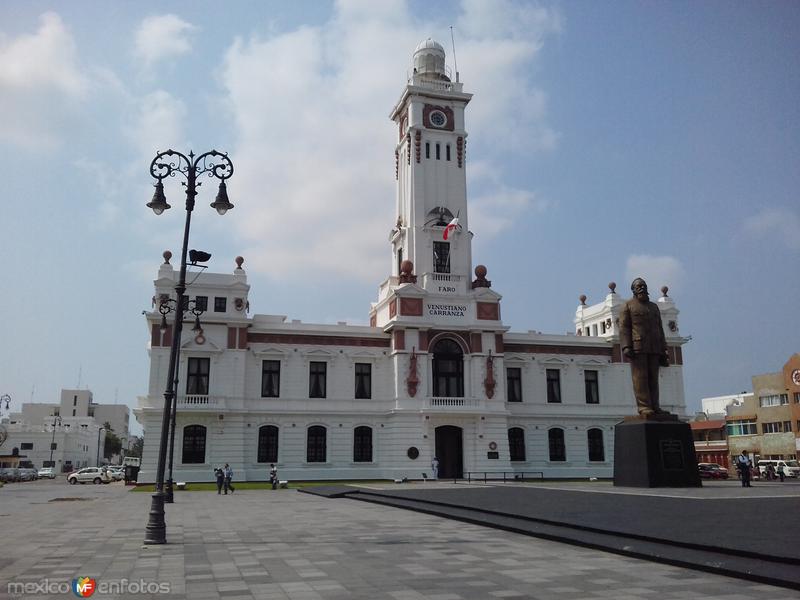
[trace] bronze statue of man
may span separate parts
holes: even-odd
[[[658,305],[650,301],[646,282],[641,278],[637,278],[630,284],[634,297],[626,302],[619,317],[621,351],[630,361],[633,386],[639,416],[669,413],[659,407],[659,384],[658,379],[659,367],[669,365],[666,342]]]

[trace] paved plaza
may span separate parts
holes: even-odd
[[[175,505],[167,505],[168,545],[145,547],[142,543],[151,495],[131,492],[120,484],[69,486],[61,479],[9,485],[0,490],[0,598],[10,598],[8,583],[67,582],[80,575],[96,578],[98,585],[122,580],[169,584],[169,594],[96,594],[92,597],[223,599],[251,598],[305,600],[331,598],[460,600],[464,599],[525,598],[568,600],[585,598],[686,600],[696,598],[735,600],[800,598],[796,591],[646,561],[390,507],[345,499],[330,499],[290,490],[268,491],[240,491],[227,497],[207,492],[177,492]],[[24,598],[74,597],[31,591]],[[452,484],[428,484],[451,490]]]

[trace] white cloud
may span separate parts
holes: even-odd
[[[659,290],[665,285],[674,291],[680,287],[684,276],[684,268],[679,260],[670,256],[632,255],[627,258],[626,271],[626,280],[628,284],[638,277],[643,278],[648,284],[651,299],[660,294]],[[623,294],[629,289],[628,285],[622,286]]]
[[[141,156],[151,159],[157,151],[166,150],[170,148],[184,148],[186,144],[183,138],[184,126],[187,114],[185,103],[163,90],[158,90],[144,96],[137,100],[138,109],[133,125],[127,132],[128,137]]]
[[[318,27],[306,27],[265,38],[238,39],[228,51],[220,77],[236,127],[237,143],[231,152],[237,171],[229,183],[229,194],[236,207],[236,222],[250,246],[246,256],[251,267],[277,276],[290,270],[310,275],[327,274],[374,281],[387,273],[390,262],[386,236],[394,221],[395,182],[393,148],[397,132],[386,116],[400,95],[416,44],[427,36],[449,39],[449,22],[420,28],[411,17],[404,2],[338,1],[332,20]],[[555,15],[515,4],[470,1],[463,4],[463,32],[459,29],[458,59],[469,71],[462,76],[466,90],[477,94],[468,109],[467,126],[479,144],[491,147],[490,139],[502,139],[504,152],[515,146],[532,150],[552,147],[558,137],[546,123],[546,96],[530,84],[526,77],[546,35],[559,31]],[[481,197],[475,200],[477,215],[498,208],[508,212],[501,219],[483,218],[484,233],[502,230],[520,211],[546,206],[533,193],[504,185],[501,171],[494,180],[488,173],[481,183]],[[476,23],[491,16],[491,27],[482,30]]]
[[[89,79],[79,66],[76,44],[70,33],[57,13],[49,12],[41,15],[39,29],[34,34],[24,34],[9,41],[0,38],[0,138],[29,149],[54,148],[60,141],[60,134],[66,124],[74,115],[79,100],[85,98],[90,86]]]
[[[744,220],[744,231],[755,237],[762,238],[775,238],[791,250],[800,250],[800,217],[797,212],[784,208],[764,208],[758,213]]]
[[[162,60],[176,57],[188,53],[191,49],[190,37],[197,27],[173,14],[147,17],[143,20],[135,34],[135,55],[144,62],[144,67],[150,67]]]

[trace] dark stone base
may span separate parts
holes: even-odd
[[[674,420],[649,420],[634,418],[615,425],[615,434],[614,485],[629,487],[702,487],[698,470],[690,424]]]

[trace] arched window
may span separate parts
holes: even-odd
[[[601,462],[605,460],[604,453],[603,433],[601,429],[593,428],[588,430],[587,434],[588,448],[589,461],[596,461]]]
[[[308,428],[307,437],[307,463],[322,462],[326,462],[326,428],[323,426],[312,426]]]
[[[515,427],[508,430],[508,436],[510,456],[510,461],[526,461],[525,443],[524,430],[521,428]]]
[[[200,464],[205,463],[206,435],[206,427],[199,425],[189,425],[184,427],[183,432],[183,445],[182,460],[183,464]]]
[[[553,428],[548,431],[549,451],[549,461],[566,461],[566,456],[564,434],[564,430],[559,428]]]
[[[372,429],[367,426],[360,426],[355,428],[354,435],[353,462],[372,462]]]
[[[437,342],[433,348],[433,395],[437,397],[464,397],[463,372],[463,354],[461,348],[454,340],[445,338]]]
[[[265,425],[259,428],[258,441],[257,462],[262,463],[274,463],[278,462],[278,446],[279,432],[278,427],[271,425]]]

